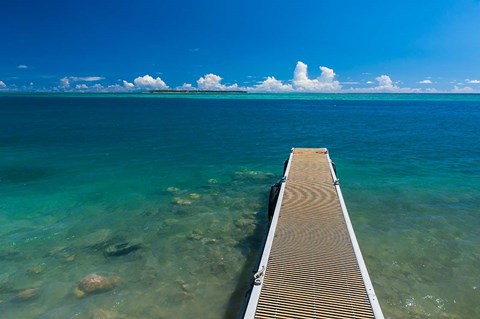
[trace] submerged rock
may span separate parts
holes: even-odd
[[[177,193],[181,191],[179,188],[175,187],[168,187],[166,190],[167,192],[172,193]]]
[[[33,265],[27,269],[27,273],[35,275],[42,273],[45,269],[46,268],[46,264],[44,263],[40,264],[37,264]]]
[[[110,290],[114,288],[119,281],[119,277],[114,276],[108,277],[102,276],[95,273],[92,273],[83,278],[81,282],[79,283],[77,288],[75,289],[74,293],[77,298],[81,298],[88,294],[93,294],[105,292]]]
[[[105,250],[103,254],[107,257],[112,257],[125,255],[135,251],[141,248],[143,246],[139,243],[135,244],[129,242],[125,242],[123,243],[116,244],[108,246]]]
[[[189,196],[189,198],[193,200],[197,200],[201,199],[201,195],[197,193],[190,193]]]
[[[28,288],[30,289],[26,289],[22,290],[16,294],[12,301],[17,302],[22,302],[31,300],[37,298],[39,295],[39,288]]]
[[[62,260],[66,263],[74,262],[76,260],[76,256],[75,254],[69,255],[68,254],[64,256],[64,260]]]
[[[204,236],[202,231],[198,230],[192,230],[192,231],[187,237],[187,239],[192,240],[201,240],[203,237]]]
[[[192,205],[192,201],[187,199],[179,198],[174,198],[173,201],[174,204],[185,206],[189,206]]]
[[[114,319],[127,318],[127,317],[119,313],[115,312],[111,310],[98,309],[94,309],[91,313],[91,319]]]
[[[185,281],[181,279],[178,279],[174,281],[179,285],[180,290],[184,293],[188,294],[192,293],[191,292],[189,285]]]
[[[50,249],[44,257],[48,257],[55,256],[67,250],[67,247],[65,246],[57,246],[59,247],[55,247],[51,249]]]
[[[274,175],[276,174],[259,171],[253,171],[245,170],[243,171],[238,171],[234,173],[234,178],[237,180],[255,180],[257,181],[270,179],[276,176]]]
[[[235,221],[235,225],[239,228],[243,228],[254,225],[255,221],[251,219],[246,218],[242,218]]]

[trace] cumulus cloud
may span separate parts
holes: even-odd
[[[471,84],[480,84],[480,80],[475,79],[471,80],[472,79],[466,79],[465,82]]]
[[[203,77],[200,77],[197,81],[197,86],[199,90],[208,90],[219,91],[238,90],[239,88],[237,84],[232,84],[234,85],[227,86],[221,83],[222,78],[220,76],[210,73],[211,74],[207,74]]]
[[[19,69],[26,69],[29,67],[27,65],[21,64],[16,67]]]
[[[113,85],[108,85],[106,89],[103,91],[110,92],[125,92],[126,90],[125,86],[123,85],[115,84]]]
[[[256,92],[332,92],[341,90],[340,82],[334,79],[336,75],[333,69],[323,66],[319,67],[321,72],[320,76],[314,79],[310,79],[307,72],[308,66],[304,63],[298,60],[293,77],[292,84],[284,83],[272,76],[267,77],[264,81],[256,85],[252,88],[249,88],[249,91]]]
[[[135,85],[134,84],[124,80],[122,81],[123,85],[123,88],[128,89],[134,89]]]
[[[0,81],[0,89],[3,89],[7,87],[5,83],[1,80]]]
[[[426,79],[421,81],[417,82],[420,84],[432,84],[432,81],[428,79]]]
[[[223,84],[221,76],[211,73],[205,74],[196,81],[196,87],[189,83],[184,83],[180,86],[175,87],[176,90],[195,91],[195,90],[226,91],[245,89],[251,92],[300,92],[316,92],[320,93],[327,92],[350,93],[430,93],[441,92],[429,85],[434,83],[429,76],[418,82],[418,88],[403,87],[402,81],[393,81],[389,75],[383,74],[378,76],[374,79],[363,79],[358,82],[349,78],[342,83],[337,80],[334,70],[325,66],[320,67],[320,75],[315,78],[311,78],[308,73],[308,65],[298,60],[295,68],[292,79],[282,81],[272,76],[268,76],[262,81],[248,87],[232,84]],[[155,78],[147,74],[136,78],[132,81],[118,80],[117,84],[111,85],[100,83],[93,85],[89,82],[102,81],[104,77],[96,76],[79,77],[75,76],[66,76],[60,79],[60,85],[54,88],[59,91],[70,91],[77,90],[82,91],[121,92],[147,90],[165,90],[170,88],[160,77]],[[465,79],[464,84],[457,82],[453,83],[454,87],[442,92],[467,93],[478,91],[476,85],[480,83],[479,79]],[[0,80],[0,89],[6,87],[5,83]],[[355,85],[355,87],[342,87],[342,85]],[[10,85],[9,90],[15,87]]]
[[[77,84],[75,87],[75,89],[80,90],[84,90],[88,89],[88,86],[85,84]]]
[[[375,81],[369,80],[364,83],[370,87],[356,88],[342,88],[341,84],[347,84],[358,85],[359,82],[350,81],[341,83],[335,79],[336,75],[333,69],[324,66],[320,67],[321,73],[319,77],[313,79],[308,76],[308,67],[305,63],[298,61],[294,73],[293,79],[290,84],[281,81],[272,76],[268,77],[262,82],[247,89],[251,92],[337,92],[352,93],[438,93],[439,91],[433,88],[421,88],[399,87],[399,81],[394,82],[389,75],[384,74],[376,77]],[[458,87],[451,92],[471,92],[468,87],[465,89]],[[433,84],[432,80],[426,79],[417,83],[421,84]]]
[[[376,78],[378,84],[376,87],[372,88],[373,92],[380,93],[418,93],[427,92],[420,89],[418,88],[400,87],[395,84],[388,75],[382,75]]]
[[[454,88],[450,91],[453,93],[473,93],[474,91],[474,89],[470,87],[466,86],[464,87],[454,86]]]
[[[99,81],[105,79],[104,77],[94,76],[80,77],[72,76],[68,78],[72,81],[78,82],[76,81],[84,81],[88,82]]]
[[[349,93],[347,92],[356,93],[416,93],[427,92],[428,90],[422,90],[418,88],[398,87],[400,86],[396,85],[388,75],[381,75],[375,78],[377,85],[372,87],[364,88],[351,88],[348,90],[342,90],[341,92]],[[367,81],[366,84],[374,84],[374,81]]]
[[[84,77],[72,76],[66,76],[60,79],[60,87],[65,89],[70,87],[72,84],[72,82],[92,82],[99,81],[105,79],[104,77],[96,76],[88,76]]]
[[[93,88],[91,89],[98,91],[103,91],[104,89],[104,87],[100,84],[96,84],[90,87]]]
[[[269,76],[262,82],[258,84],[254,87],[250,89],[250,91],[255,92],[291,92],[294,90],[293,89],[292,85],[283,83],[272,76],[271,77]]]
[[[369,87],[357,88],[342,88],[340,81],[335,80],[336,73],[328,67],[320,67],[321,75],[317,78],[313,79],[309,78],[306,64],[300,61],[298,61],[294,73],[293,79],[290,84],[278,80],[272,76],[268,77],[262,82],[248,89],[250,92],[321,92],[366,93],[439,93],[440,91],[434,88],[419,88],[401,87],[398,81],[394,82],[390,76],[385,74],[377,76],[374,81],[370,80],[364,82]],[[477,91],[470,86],[463,86],[459,83],[451,90],[447,92],[460,93],[471,93]],[[429,77],[416,83],[420,84],[433,84],[433,81]],[[480,84],[480,80],[476,80],[466,79],[465,82],[471,84]],[[358,84],[358,82],[343,82],[342,84]]]
[[[127,90],[123,85],[117,84],[109,85],[105,86],[99,83],[98,83],[91,86],[87,86],[86,84],[80,84],[76,85],[76,89],[86,92],[126,92]]]
[[[161,90],[169,88],[163,80],[159,77],[155,78],[155,80],[152,76],[148,75],[146,75],[142,77],[138,77],[134,79],[134,83],[138,88],[145,89]]]
[[[176,87],[177,90],[192,91],[197,89],[193,87],[192,84],[188,83],[184,83],[180,86]]]
[[[293,87],[295,91],[310,92],[327,92],[340,90],[341,88],[339,81],[334,80],[335,75],[334,70],[324,66],[320,66],[321,74],[318,78],[314,79],[309,79],[307,71],[308,66],[304,63],[298,60],[295,70],[294,69]]]
[[[375,78],[375,81],[376,79],[378,83],[377,87],[373,88],[379,91],[392,92],[397,90],[400,89],[396,86],[388,75],[382,75],[380,76]]]
[[[70,87],[70,81],[68,77],[62,77],[64,78],[60,79],[60,86],[64,88],[66,88]]]

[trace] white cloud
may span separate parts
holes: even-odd
[[[126,89],[134,89],[135,85],[134,84],[124,80],[121,82],[123,83],[123,87]]]
[[[178,90],[183,90],[190,91],[197,90],[191,85],[193,84],[187,83],[183,83],[182,86],[179,86],[175,88]]]
[[[377,85],[373,87],[363,88],[351,88],[348,90],[342,90],[342,92],[349,93],[347,92],[358,93],[416,93],[427,92],[417,88],[408,88],[400,87],[393,82],[389,75],[381,75],[376,77]],[[366,84],[373,84],[373,81],[367,81]],[[395,82],[398,83],[400,82]]]
[[[300,61],[298,61],[295,70],[294,69],[293,87],[295,91],[306,92],[326,92],[337,91],[341,89],[341,86],[339,82],[334,80],[335,74],[333,70],[327,67],[320,66],[321,74],[318,78],[314,79],[309,79],[307,72],[307,65]]]
[[[380,76],[375,78],[376,81],[377,79],[378,85],[375,89],[379,91],[394,91],[398,89],[398,87],[396,86],[388,75],[382,75]]]
[[[252,88],[249,88],[249,91],[256,92],[333,92],[341,90],[341,86],[339,81],[334,80],[336,74],[334,73],[333,69],[323,66],[319,67],[321,72],[320,76],[314,79],[310,79],[307,72],[308,66],[304,63],[298,60],[294,73],[292,84],[286,84],[272,76],[267,77],[264,81],[256,85]]]
[[[219,91],[238,90],[239,88],[237,84],[232,84],[234,85],[227,86],[221,83],[222,78],[220,76],[210,73],[211,74],[207,74],[203,77],[200,77],[197,81],[197,86],[199,90],[208,90]]]
[[[61,79],[60,80],[60,86],[63,88],[68,88],[71,86],[72,82],[92,82],[99,81],[105,79],[104,77],[96,76],[79,77],[75,76],[66,76]]]
[[[22,65],[18,65],[17,68],[20,69],[26,69],[29,67],[27,65],[21,64]]]
[[[269,76],[262,82],[258,84],[254,87],[250,89],[250,91],[255,92],[289,92],[293,91],[293,89],[292,85],[288,84],[284,84],[273,76]]]
[[[72,76],[68,78],[72,81],[87,81],[85,82],[99,81],[105,79],[104,77],[95,76],[79,77]]]
[[[158,76],[155,80],[152,76],[148,75],[146,75],[142,77],[138,77],[134,79],[134,84],[138,87],[144,89],[154,89],[158,90],[167,89],[169,88],[163,80],[159,77]]]
[[[471,80],[470,79],[466,79],[465,82],[471,84],[480,84],[480,80],[475,79]]]
[[[104,86],[101,84],[98,83],[91,86],[86,89],[86,91],[91,92],[126,92],[127,90],[125,87],[119,84],[115,84],[106,86]],[[85,84],[80,84],[81,87],[84,87]]]
[[[62,77],[64,78],[60,79],[60,86],[64,88],[66,88],[70,87],[70,81],[68,77]]]
[[[77,84],[75,87],[75,89],[80,90],[84,90],[88,89],[88,86],[85,84]]]
[[[456,82],[454,88],[440,91],[432,87],[433,81],[431,77],[426,77],[422,80],[417,82],[418,88],[403,87],[403,81],[393,81],[389,75],[384,74],[372,79],[363,79],[358,82],[347,77],[345,82],[339,82],[333,69],[324,66],[320,66],[320,76],[311,79],[308,74],[308,65],[298,60],[291,80],[279,80],[273,76],[269,76],[258,82],[250,82],[252,86],[246,87],[248,82],[243,82],[242,87],[235,83],[231,85],[222,83],[223,77],[212,73],[207,74],[197,80],[196,87],[189,83],[184,83],[180,86],[175,87],[175,89],[192,91],[199,90],[226,91],[246,89],[250,92],[300,92],[311,92],[318,93],[327,92],[350,93],[430,93],[441,92],[466,93],[478,91],[476,85],[480,83],[480,79],[467,79],[462,83]],[[102,81],[105,77],[95,76],[78,77],[74,76],[66,76],[60,79],[60,85],[53,89],[60,91],[70,91],[77,90],[99,92],[121,92],[145,90],[164,90],[170,88],[160,77],[154,78],[147,74],[136,78],[131,82],[124,80],[118,80],[117,84],[109,85],[102,82],[94,85],[88,82]],[[6,87],[5,83],[0,80],[0,90]],[[12,90],[15,86],[10,85],[8,89]],[[250,74],[249,78],[254,78]]]
[[[450,91],[453,93],[472,93],[474,92],[473,88],[467,86],[465,87],[460,87],[455,85],[453,89]]]
[[[116,84],[112,85],[106,86],[108,87],[103,90],[106,92],[124,92],[126,91],[126,87],[118,84]]]
[[[423,84],[432,84],[432,81],[430,79],[426,79],[418,82],[416,83]]]
[[[3,89],[7,87],[5,83],[4,82],[0,80],[0,89]]]
[[[378,86],[368,89],[370,92],[377,93],[421,93],[422,91],[421,89],[417,88],[400,87],[395,84],[394,83],[388,75],[382,75],[374,79],[378,82]],[[395,83],[399,83],[398,81]]]

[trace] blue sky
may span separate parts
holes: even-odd
[[[356,92],[480,92],[480,1],[471,0],[335,1],[259,1],[211,1],[89,1],[2,1],[0,13],[2,24],[2,45],[0,49],[0,91],[121,91],[172,88],[228,89],[245,88],[252,91]]]

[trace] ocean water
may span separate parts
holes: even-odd
[[[266,211],[269,188],[280,176],[291,147],[327,147],[336,164],[346,202],[367,266],[386,318],[476,318],[480,310],[480,95],[353,95],[291,94],[265,95],[255,94],[229,95],[50,95],[2,94],[0,99],[0,312],[4,318],[234,318],[239,311],[260,246],[268,226]],[[112,289],[79,298],[77,287],[83,278],[93,272],[116,282]],[[112,256],[111,250],[129,245],[131,251]]]

